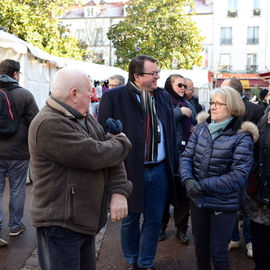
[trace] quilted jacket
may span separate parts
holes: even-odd
[[[183,183],[188,179],[194,179],[199,182],[203,193],[200,197],[192,198],[197,207],[212,209],[216,211],[228,212],[240,210],[241,205],[243,187],[246,181],[252,166],[253,158],[253,141],[256,141],[258,137],[258,129],[252,122],[242,122],[239,118],[235,117],[220,135],[213,141],[209,132],[208,125],[211,121],[210,117],[205,121],[201,121],[202,112],[200,113],[198,119],[199,124],[196,126],[184,151],[180,157],[180,166],[179,171]],[[204,111],[203,115],[206,117]]]

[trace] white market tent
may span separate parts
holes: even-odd
[[[127,79],[128,75],[127,72],[119,68],[73,60],[54,56],[49,54],[34,46],[20,39],[13,35],[3,31],[0,31],[0,61],[7,59],[12,59],[20,62],[22,75],[20,79],[20,85],[31,91],[35,98],[39,108],[43,107],[50,91],[51,84],[55,74],[58,69],[67,66],[74,66],[83,70],[94,80],[100,80],[100,81],[108,79],[111,75],[119,74],[123,76]]]
[[[20,62],[22,75],[20,79],[20,85],[31,91],[35,98],[39,108],[43,107],[50,91],[51,85],[55,74],[58,69],[67,66],[74,66],[84,71],[94,80],[98,80],[102,81],[107,79],[111,76],[117,74],[122,75],[127,81],[128,73],[120,68],[79,61],[53,56],[9,33],[0,30],[0,61],[7,59],[12,59]],[[198,94],[200,103],[208,109],[210,90],[209,92],[208,71],[206,70],[162,70],[158,82],[158,86],[163,88],[167,77],[172,74],[180,74],[185,77],[192,79],[195,87]]]

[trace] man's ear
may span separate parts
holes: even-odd
[[[17,71],[15,71],[12,76],[12,78],[18,82],[19,82],[19,76]]]
[[[78,92],[77,88],[71,88],[69,92],[69,96],[71,100],[73,103],[77,103],[77,96]]]
[[[140,81],[140,75],[137,73],[135,73],[134,76],[135,81]]]

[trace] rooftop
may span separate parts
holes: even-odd
[[[194,10],[196,13],[197,14],[212,14],[213,12],[213,3],[212,1],[200,0],[194,0]]]
[[[67,12],[62,18],[63,19],[77,19],[84,18],[84,9],[88,7],[93,7],[97,8],[97,13],[94,17],[100,18],[111,17],[123,17],[124,15],[124,9],[127,4],[128,4],[128,0],[124,1],[106,3],[106,1],[101,1],[100,4],[97,4],[97,1],[89,0],[91,1],[84,1],[84,3],[83,7],[78,5],[73,5],[73,7],[69,10]],[[201,14],[209,14],[213,13],[213,5],[212,1],[202,0],[194,0],[194,10],[198,15]]]

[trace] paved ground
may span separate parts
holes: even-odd
[[[27,229],[24,233],[16,237],[8,237],[9,232],[7,227],[8,213],[8,189],[5,191],[3,200],[4,212],[4,233],[10,245],[6,248],[0,248],[0,270],[38,270],[39,266],[36,253],[35,229],[31,225],[29,209],[30,208],[31,192],[32,185],[27,185],[26,191],[26,199],[24,219],[23,220]],[[155,262],[157,270],[180,270],[196,270],[196,264],[194,254],[194,247],[191,234],[189,233],[191,240],[190,246],[183,245],[174,237],[175,231],[172,220],[171,219],[167,232],[167,240],[159,243],[157,254]],[[124,269],[125,263],[122,255],[120,243],[120,227],[119,223],[109,223],[107,229],[103,229],[96,239],[97,251],[98,258],[97,263],[97,270],[108,270],[115,269],[120,270]],[[231,270],[250,270],[254,269],[254,262],[246,256],[244,246],[240,249],[230,251],[230,257],[232,264]]]
[[[167,240],[163,242],[159,242],[157,254],[155,261],[156,269],[159,270],[197,270],[194,252],[194,246],[190,230],[189,235],[191,242],[189,245],[182,245],[175,237],[175,229],[172,220],[171,218],[167,232]],[[124,270],[125,264],[121,251],[120,240],[120,233],[119,223],[114,224],[110,223],[106,231],[102,244],[97,264],[97,270],[112,270],[110,269]],[[241,249],[235,249],[230,252],[231,266],[231,270],[250,270],[254,269],[254,261],[246,256],[244,245],[242,245]]]
[[[16,237],[8,237],[9,231],[7,224],[8,222],[8,208],[9,198],[8,193],[9,195],[8,182],[7,187],[4,193],[3,201],[4,215],[4,227],[3,225],[4,234],[9,243],[9,246],[5,248],[0,248],[0,270],[17,270],[21,268],[25,263],[26,258],[30,256],[33,250],[36,246],[35,235],[35,230],[31,225],[29,209],[30,205],[31,195],[31,185],[27,185],[26,192],[26,199],[24,216],[23,221],[26,227],[26,231],[20,235]]]

